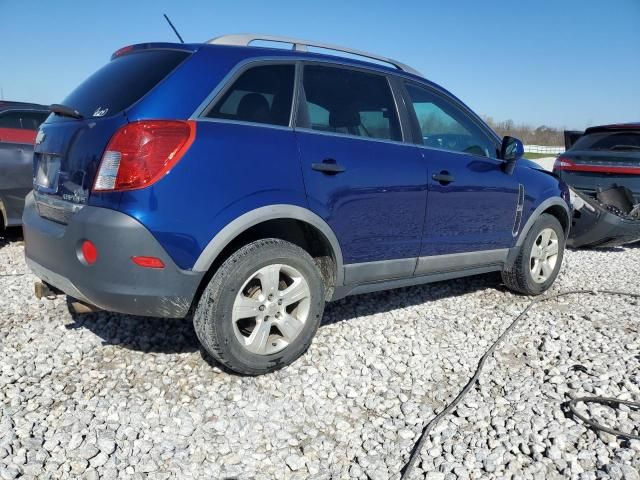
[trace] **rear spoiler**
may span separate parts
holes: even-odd
[[[178,50],[190,52],[195,52],[199,46],[192,44],[186,44],[162,42],[149,43],[137,44],[125,46],[115,51],[112,55],[110,59],[113,60],[129,53],[137,52],[143,50],[156,50],[160,49],[167,50],[167,49],[174,50]]]
[[[640,123],[630,123],[626,124],[616,124],[597,126],[591,127],[586,129],[584,133],[586,134],[607,132],[616,131],[635,131],[640,132]]]

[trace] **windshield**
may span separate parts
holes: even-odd
[[[616,150],[620,151],[626,150],[633,151],[640,150],[640,132],[628,131],[622,132],[601,132],[589,134],[582,137],[572,146],[571,150]]]
[[[122,111],[132,105],[154,87],[171,72],[174,68],[188,56],[189,52],[170,50],[143,50],[138,52],[130,53],[116,58],[97,71],[87,79],[63,100],[62,104],[78,111],[84,118],[109,116]]]

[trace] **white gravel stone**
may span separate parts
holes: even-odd
[[[471,376],[481,355],[530,300],[501,288],[499,275],[489,275],[348,298],[327,306],[322,325],[308,352],[292,366],[257,379],[228,374],[204,358],[189,321],[141,318],[103,312],[73,317],[62,298],[37,300],[32,294],[35,277],[26,270],[22,243],[15,232],[6,240],[0,237],[0,273],[26,273],[0,279],[0,479],[27,478],[147,478],[366,479],[397,479],[421,428],[457,394]],[[472,389],[459,408],[430,433],[417,465],[415,479],[605,479],[640,480],[640,443],[597,434],[566,414],[564,404],[574,396],[599,395],[640,400],[640,301],[583,294],[537,306],[490,359],[477,387]],[[640,247],[566,252],[565,265],[552,291],[606,288],[640,292]],[[634,432],[639,428],[640,416],[634,411],[613,411],[597,405],[580,406],[585,413],[604,423]]]

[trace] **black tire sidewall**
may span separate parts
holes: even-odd
[[[554,217],[544,213],[534,224],[531,228],[522,246],[523,254],[521,259],[522,263],[521,267],[524,273],[524,280],[526,283],[526,289],[534,294],[540,294],[547,290],[553,284],[559,273],[563,260],[566,240],[564,231],[559,221]],[[538,283],[533,280],[530,265],[530,256],[533,245],[541,231],[549,227],[554,230],[558,238],[558,257],[553,271],[550,277],[544,283]]]
[[[206,323],[215,321],[215,329],[208,329],[225,362],[230,368],[241,373],[252,374],[264,373],[281,368],[293,362],[307,350],[319,326],[324,308],[324,286],[322,278],[312,258],[302,249],[292,244],[279,240],[254,242],[239,250],[226,261],[215,276],[220,275],[219,281],[208,311],[204,328],[208,328]],[[293,342],[280,352],[269,355],[260,355],[248,352],[236,337],[231,320],[232,309],[237,294],[247,279],[258,270],[266,266],[277,263],[288,265],[299,271],[307,282],[311,295],[309,314],[303,329]],[[261,243],[256,249],[256,243]]]

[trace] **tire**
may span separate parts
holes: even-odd
[[[511,290],[528,295],[538,295],[546,291],[554,282],[559,272],[562,263],[566,241],[564,231],[557,218],[549,214],[542,214],[536,221],[529,231],[514,262],[502,271],[502,278],[505,285]],[[552,246],[554,234],[557,242],[557,252],[555,256],[555,261],[547,263],[546,268],[540,259],[554,251]],[[553,231],[548,245],[545,249],[539,248],[544,242],[543,232],[546,236],[549,231]],[[553,260],[551,255],[547,260]]]
[[[217,361],[232,371],[247,375],[260,375],[279,369],[292,363],[307,350],[319,326],[323,314],[325,294],[323,279],[313,259],[306,251],[295,245],[279,239],[263,239],[252,242],[233,253],[219,268],[210,280],[199,301],[194,314],[194,328],[203,348]],[[297,297],[301,300],[288,303]]]

